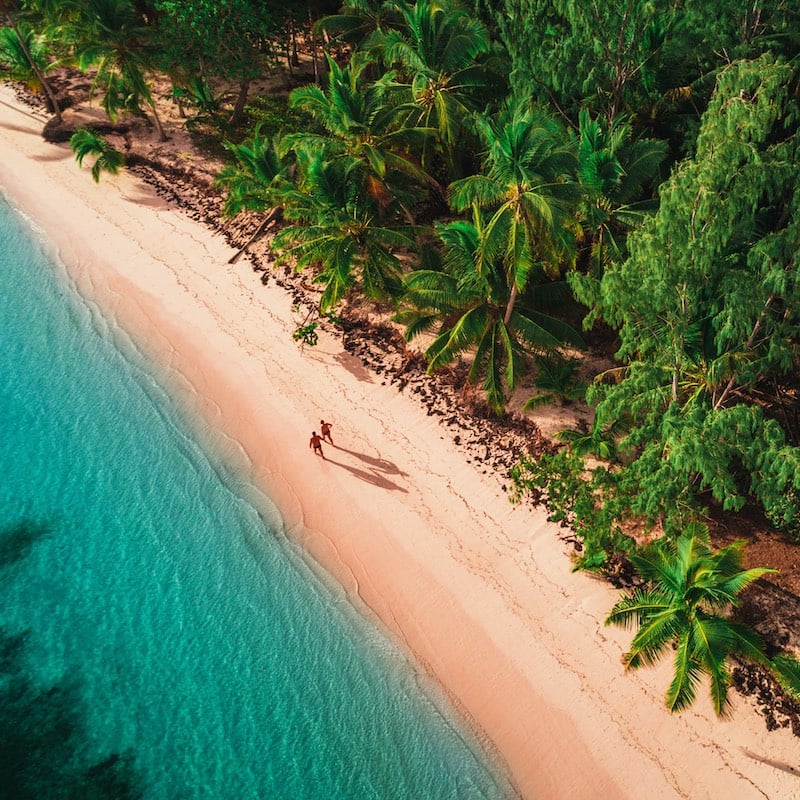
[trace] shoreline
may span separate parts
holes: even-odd
[[[222,457],[248,463],[254,481],[280,509],[286,533],[379,620],[454,702],[456,709],[500,755],[524,798],[633,798],[646,786],[651,797],[800,798],[800,777],[774,765],[795,763],[797,743],[786,730],[768,734],[747,701],[737,698],[735,719],[717,723],[702,692],[696,708],[674,718],[661,705],[670,665],[626,676],[619,661],[631,634],[603,628],[602,621],[618,593],[591,576],[571,574],[567,553],[544,511],[511,506],[496,480],[465,461],[437,420],[342,349],[339,339],[323,330],[318,347],[301,350],[293,340],[292,298],[272,281],[265,287],[244,256],[235,267],[226,263],[233,251],[220,237],[162,201],[152,189],[128,173],[94,184],[65,146],[48,145],[39,138],[44,120],[9,99],[0,110],[0,181],[16,204],[46,230],[81,293],[98,302],[169,377],[179,403],[209,422],[203,434]],[[337,448],[326,447],[325,463],[308,450],[308,436],[320,418],[331,419]],[[771,763],[746,756],[745,748]]]

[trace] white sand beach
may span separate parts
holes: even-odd
[[[717,721],[703,690],[695,708],[675,717],[662,706],[671,665],[625,675],[620,661],[631,634],[602,624],[619,593],[601,580],[571,572],[568,550],[543,511],[511,506],[498,478],[467,462],[444,429],[418,403],[364,368],[333,335],[322,333],[318,346],[301,348],[290,337],[297,323],[287,293],[272,283],[264,287],[245,258],[229,266],[231,251],[222,238],[170,206],[131,173],[93,183],[88,169],[80,170],[67,146],[46,144],[40,135],[45,118],[18,104],[8,89],[0,93],[0,183],[10,200],[45,230],[82,294],[110,314],[163,372],[181,404],[205,418],[208,443],[233,462],[242,462],[280,509],[287,533],[340,582],[357,605],[373,613],[426,673],[442,687],[488,747],[504,763],[519,794],[528,800],[652,799],[735,800],[800,798],[800,741],[784,729],[769,734],[750,701],[734,695],[734,714],[730,720]],[[324,445],[325,461],[309,450],[309,436],[323,418],[332,422],[335,447]]]

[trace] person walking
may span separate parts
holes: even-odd
[[[332,446],[334,444],[332,439],[331,432],[332,424],[323,420],[320,421],[321,431],[321,436],[323,440],[327,440]]]
[[[323,458],[325,458],[322,447],[322,440],[320,436],[314,431],[311,436],[309,446],[309,448],[313,448],[315,454],[317,454]]]

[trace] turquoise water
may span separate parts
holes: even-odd
[[[189,429],[125,336],[77,296],[61,270],[48,256],[42,238],[0,198],[0,531],[19,526],[33,532],[7,559],[10,543],[0,547],[0,625],[8,635],[28,631],[23,659],[30,678],[43,687],[64,684],[73,688],[81,722],[80,753],[95,763],[111,753],[130,753],[144,798],[207,798],[319,800],[377,798],[501,798],[508,789],[440,701],[432,699],[396,648],[310,568],[280,533],[274,510],[245,501],[253,493],[197,445]]]

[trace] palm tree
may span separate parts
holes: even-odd
[[[402,24],[372,38],[385,64],[398,66],[409,78],[411,94],[417,109],[413,119],[415,125],[436,130],[439,142],[453,171],[455,167],[453,156],[463,130],[464,118],[486,104],[489,82],[487,69],[476,61],[489,52],[491,45],[488,31],[481,21],[455,3],[438,0],[418,0],[414,5],[401,0],[396,5]],[[428,162],[427,151],[423,156],[423,165]]]
[[[75,154],[78,165],[82,166],[84,158],[88,156],[97,156],[92,168],[91,173],[94,181],[99,182],[100,174],[104,171],[116,175],[125,163],[125,155],[116,150],[101,136],[96,132],[90,129],[79,129],[70,138],[70,147]]]
[[[666,142],[652,139],[632,139],[630,124],[618,115],[608,127],[590,117],[588,110],[582,109],[579,115],[579,128],[575,143],[578,160],[578,178],[582,191],[579,214],[587,235],[590,261],[596,272],[601,272],[604,265],[610,260],[619,260],[625,257],[625,233],[638,225],[657,208],[657,201],[641,198],[643,188],[656,177],[658,170],[666,155]]]
[[[539,393],[524,403],[523,410],[532,410],[555,402],[567,404],[585,399],[586,384],[579,380],[576,374],[579,366],[579,361],[573,357],[568,358],[556,351],[535,356],[537,374],[534,380],[534,385]]]
[[[563,265],[573,259],[576,223],[571,211],[577,188],[568,178],[575,170],[575,158],[561,129],[552,120],[533,111],[526,100],[514,97],[496,118],[479,117],[476,124],[485,146],[486,174],[471,176],[450,185],[451,204],[459,212],[472,205],[491,210],[492,215],[486,226],[487,239],[494,240],[501,234],[503,241],[503,261],[510,291],[503,321],[509,324],[518,296],[528,284],[531,271],[543,267],[548,274],[559,275]]]
[[[238,144],[226,142],[225,147],[233,156],[234,162],[226,165],[216,176],[214,185],[227,191],[222,210],[224,216],[232,217],[243,212],[259,213],[265,215],[260,225],[247,241],[227,263],[235,263],[245,250],[264,234],[267,228],[281,213],[285,195],[293,187],[294,160],[282,154],[279,137],[267,137],[261,134],[263,125],[259,124],[255,128],[252,138]]]
[[[102,106],[113,121],[120,110],[139,112],[143,103],[148,106],[152,114],[160,141],[166,141],[167,137],[158,114],[146,76],[150,63],[149,41],[151,32],[137,13],[130,0],[86,0],[78,30],[77,60],[80,68],[85,71],[94,65],[97,69],[93,87],[102,86],[104,91]]]
[[[701,675],[708,675],[713,708],[722,717],[729,709],[728,689],[732,678],[727,664],[734,655],[770,669],[795,693],[799,687],[791,684],[793,669],[798,675],[796,661],[785,655],[773,662],[766,655],[764,642],[756,632],[722,614],[738,603],[738,595],[753,582],[775,570],[760,567],[743,570],[744,541],[738,541],[717,551],[712,550],[705,525],[693,524],[674,541],[653,546],[630,556],[641,577],[647,581],[647,587],[634,590],[615,605],[605,623],[639,627],[624,658],[625,667],[631,669],[653,664],[670,649],[674,649],[674,676],[666,695],[666,706],[673,712],[685,710],[694,700]]]
[[[397,295],[401,287],[401,264],[394,251],[398,248],[414,248],[413,230],[406,226],[377,223],[379,208],[375,199],[362,191],[365,168],[363,163],[354,158],[329,158],[322,152],[309,153],[303,150],[298,155],[298,188],[286,190],[283,196],[285,218],[299,223],[282,229],[273,240],[273,248],[280,253],[279,260],[293,259],[298,269],[309,267],[320,268],[314,282],[325,284],[319,307],[322,314],[331,309],[359,282],[367,296],[374,299],[386,299]]]
[[[567,294],[563,282],[538,283],[531,289],[522,285],[522,294],[509,317],[506,312],[512,290],[502,258],[501,243],[490,239],[502,231],[501,226],[485,227],[480,212],[475,208],[473,222],[459,220],[446,224],[437,224],[436,231],[445,249],[444,270],[418,270],[407,276],[403,310],[396,318],[407,325],[406,338],[410,339],[437,326],[436,338],[426,351],[429,373],[450,363],[467,351],[475,353],[467,378],[467,383],[477,383],[482,377],[488,403],[497,414],[502,413],[508,392],[513,391],[523,367],[525,354],[531,351],[549,351],[566,343],[578,346],[582,344],[581,337],[569,326],[546,312]]]
[[[294,161],[282,154],[281,140],[277,137],[263,136],[263,125],[258,123],[251,138],[239,144],[225,142],[225,146],[235,161],[226,165],[216,176],[215,185],[228,191],[223,207],[223,215],[232,217],[242,212],[265,213],[282,204],[283,193],[290,187]]]
[[[324,17],[316,23],[316,27],[332,38],[344,42],[355,50],[364,47],[368,50],[373,36],[396,23],[397,15],[393,3],[386,0],[348,0],[339,13]]]
[[[62,120],[61,109],[55,92],[47,79],[46,74],[54,65],[47,56],[46,39],[42,34],[36,34],[30,25],[6,8],[4,3],[0,3],[0,10],[4,11],[10,27],[0,29],[0,63],[5,62],[5,71],[12,80],[25,81],[33,90],[43,90],[56,120],[60,124]]]
[[[283,140],[284,149],[323,150],[331,158],[357,159],[364,167],[365,191],[369,191],[377,203],[377,212],[400,201],[409,222],[413,222],[408,206],[419,196],[421,186],[431,183],[430,178],[408,153],[419,148],[430,132],[417,127],[400,127],[399,116],[409,109],[396,101],[397,87],[393,82],[394,74],[389,72],[376,82],[368,83],[363,77],[369,62],[363,54],[355,53],[344,69],[328,56],[329,78],[327,91],[317,86],[306,86],[294,90],[290,98],[291,105],[308,111],[328,132],[328,136],[305,132],[287,135]]]

